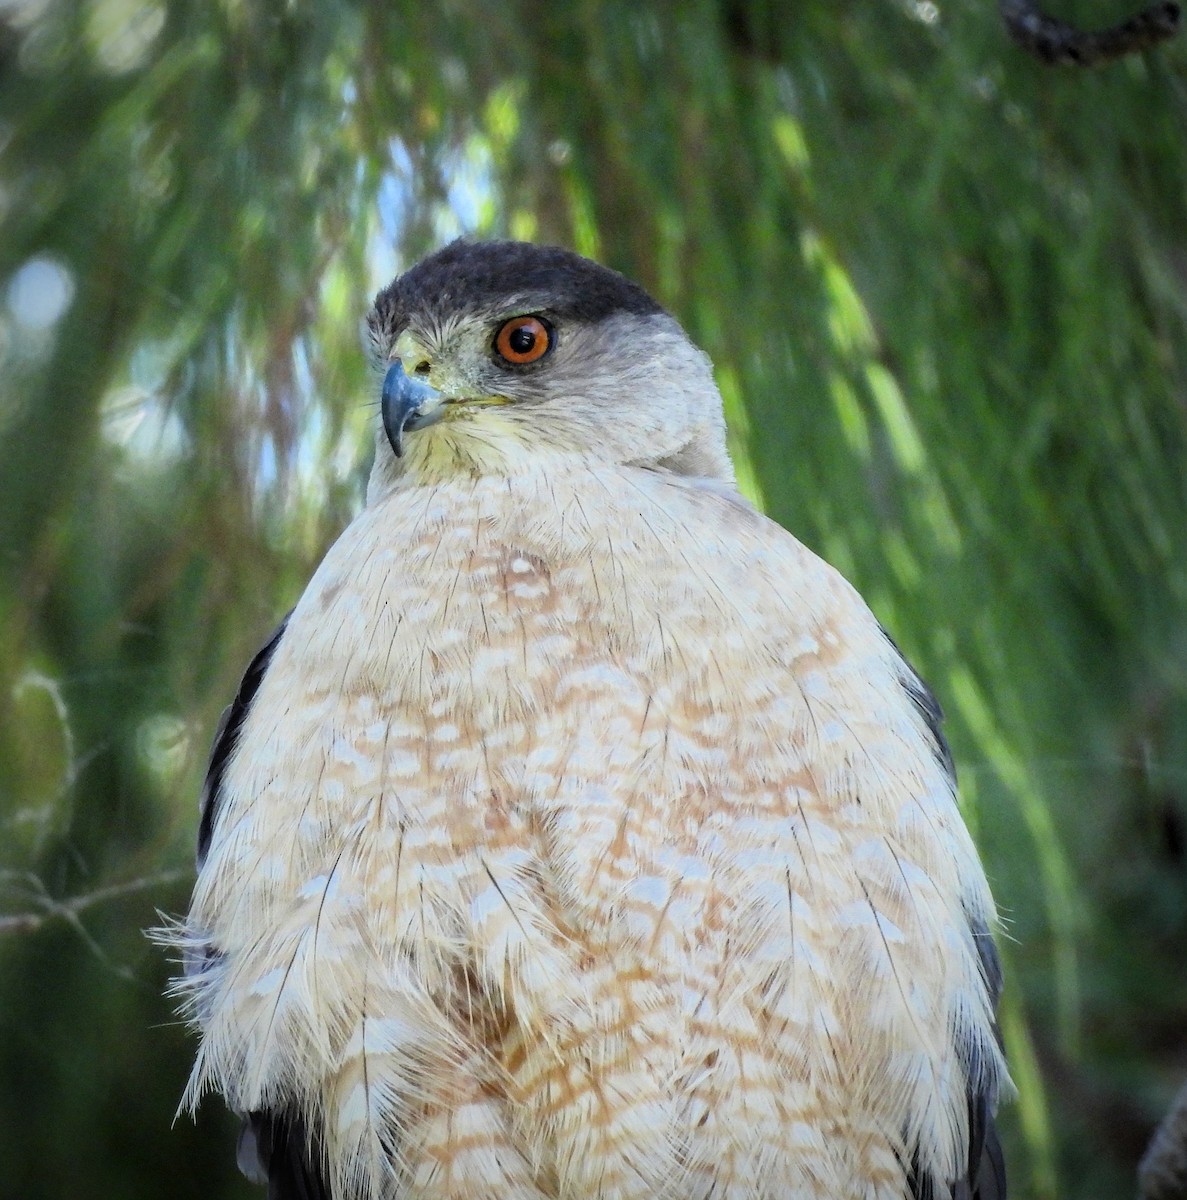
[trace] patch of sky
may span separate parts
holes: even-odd
[[[442,242],[461,236],[479,233],[490,226],[493,215],[495,195],[492,158],[486,138],[475,136],[468,139],[464,147],[445,156],[443,166],[447,187],[447,204],[437,210],[434,221],[435,231]]]
[[[184,423],[173,407],[166,392],[166,381],[176,362],[176,347],[166,339],[142,342],[131,356],[125,378],[105,394],[101,402],[101,426],[104,437],[109,443],[126,451],[131,467],[161,470],[169,468],[185,453],[188,441]]]
[[[443,153],[439,161],[439,170],[444,184],[445,202],[430,199],[425,188],[418,187],[413,159],[401,138],[389,140],[390,167],[381,177],[376,204],[378,222],[368,243],[368,261],[374,287],[381,287],[408,264],[403,261],[398,250],[404,231],[414,216],[420,221],[429,220],[437,244],[442,245],[460,236],[485,233],[492,225],[496,204],[493,157],[486,137],[475,135],[456,148]],[[416,213],[417,205],[431,205],[429,213]]]
[[[49,331],[65,314],[73,300],[75,292],[74,275],[64,264],[51,256],[39,255],[28,260],[17,269],[9,283],[7,295],[8,308],[17,326],[33,335]]]

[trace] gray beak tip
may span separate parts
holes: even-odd
[[[384,379],[381,397],[381,415],[385,432],[396,458],[403,457],[403,433],[430,423],[435,419],[443,400],[441,394],[427,383],[408,377],[400,362],[394,362],[388,369]]]

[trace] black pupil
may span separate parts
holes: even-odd
[[[516,354],[523,355],[529,354],[535,347],[537,334],[528,326],[519,326],[511,332],[508,339],[509,346]]]

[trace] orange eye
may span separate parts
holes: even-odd
[[[507,321],[499,328],[494,340],[494,348],[497,354],[509,363],[520,365],[533,363],[542,358],[552,345],[552,332],[550,326],[539,317],[531,316],[520,316]]]

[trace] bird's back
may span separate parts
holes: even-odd
[[[916,679],[849,584],[777,526],[721,494],[652,471],[585,464],[559,454],[519,473],[394,489],[363,512],[324,560],[277,645],[223,774],[214,831],[195,897],[190,927],[211,949],[192,985],[203,1041],[194,1086],[217,1086],[241,1112],[291,1111],[318,1131],[335,1197],[903,1197],[968,1173],[970,1097],[994,1097],[1002,1074],[984,965],[992,904]]]

